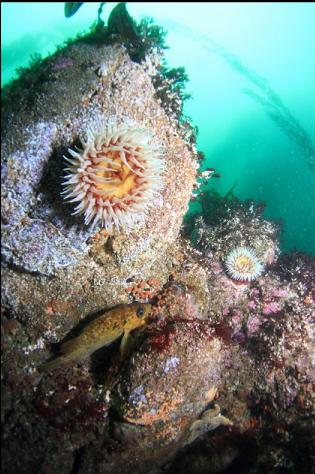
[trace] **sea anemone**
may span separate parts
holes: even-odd
[[[233,280],[248,282],[253,280],[260,276],[263,270],[263,265],[259,261],[253,250],[249,248],[245,247],[237,247],[230,252],[227,256],[225,260],[225,267],[228,274]]]
[[[83,149],[78,151],[68,150],[72,158],[65,157],[70,166],[66,168],[68,172],[63,183],[64,189],[63,193],[65,200],[78,203],[72,215],[84,214],[84,222],[93,228],[98,224],[110,231],[115,228],[128,230],[141,221],[157,195],[162,185],[161,171],[163,166],[163,161],[159,158],[159,147],[149,144],[150,136],[146,130],[129,128],[111,130],[99,126],[98,129],[88,129],[87,142],[83,142]]]

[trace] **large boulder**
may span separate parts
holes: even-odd
[[[33,79],[28,78],[30,86],[16,92],[14,88],[10,88],[5,99],[2,177],[3,203],[2,213],[3,229],[3,303],[20,318],[31,320],[37,327],[43,320],[56,334],[51,340],[60,339],[81,318],[92,312],[121,303],[132,301],[127,290],[131,282],[147,281],[151,278],[162,283],[167,280],[172,263],[173,248],[191,195],[197,168],[196,154],[183,137],[184,133],[174,117],[168,116],[157,97],[147,63],[139,64],[132,61],[124,47],[120,45],[98,47],[82,43],[69,46],[48,58],[28,73]],[[153,202],[149,212],[135,228],[110,235],[102,230],[97,232],[84,224],[82,216],[71,216],[74,206],[65,202],[61,196],[65,162],[64,155],[69,147],[81,146],[90,128],[100,121],[106,126],[144,129],[148,131],[153,145],[159,147],[163,166],[162,173],[163,187]]]

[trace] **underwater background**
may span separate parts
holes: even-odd
[[[170,67],[185,67],[189,80],[185,89],[192,97],[185,102],[185,112],[198,128],[198,149],[205,153],[206,159],[202,164],[202,170],[212,166],[221,177],[210,180],[208,187],[224,195],[232,188],[235,195],[242,200],[251,199],[266,202],[265,217],[283,221],[282,250],[295,249],[315,254],[315,66],[314,56],[315,36],[315,3],[152,3],[128,3],[128,11],[137,21],[146,16],[153,17],[156,23],[168,30],[166,41],[169,48],[165,54]],[[1,6],[2,46],[2,86],[17,76],[16,68],[28,66],[32,55],[39,54],[44,57],[54,52],[56,47],[80,32],[88,30],[97,15],[98,2],[86,4],[71,18],[64,18],[64,3],[3,2]],[[106,21],[114,3],[104,5],[102,18]],[[191,202],[189,213],[198,210],[198,202]]]
[[[2,353],[1,402],[3,474],[174,474],[280,474],[309,474],[314,471],[315,395],[315,311],[314,187],[315,160],[314,103],[314,4],[264,3],[237,4],[193,3],[6,3],[2,3],[2,106],[1,139],[2,227],[1,343]]]

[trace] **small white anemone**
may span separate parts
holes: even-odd
[[[100,225],[110,232],[113,228],[128,230],[143,220],[144,216],[152,205],[162,186],[161,172],[163,168],[163,162],[160,158],[159,147],[150,144],[150,134],[145,129],[127,128],[116,130],[103,128],[99,129],[89,129],[87,135],[87,142],[83,142],[83,147],[82,151],[67,150],[72,158],[64,157],[70,165],[66,168],[67,174],[63,183],[64,189],[63,194],[65,199],[72,203],[78,203],[73,214],[84,214],[84,223],[93,227]]]
[[[229,276],[234,280],[247,282],[251,281],[255,279],[262,274],[263,266],[252,249],[247,247],[237,247],[230,252],[227,256],[224,262],[226,270]]]

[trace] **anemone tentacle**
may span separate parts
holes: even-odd
[[[263,265],[258,259],[255,253],[251,248],[247,247],[235,247],[227,256],[224,262],[227,273],[233,280],[249,282],[255,279],[260,276],[263,270]]]
[[[108,229],[128,229],[134,226],[138,220],[142,219],[152,205],[154,199],[159,193],[163,185],[161,174],[164,163],[160,156],[159,148],[150,144],[150,134],[145,130],[128,128],[117,130],[109,130],[104,128],[100,131],[89,129],[87,133],[87,142],[83,142],[83,149],[76,151],[69,149],[68,151],[72,158],[65,157],[67,164],[62,195],[69,203],[77,203],[73,215],[84,214],[84,221],[86,225],[100,225]]]

